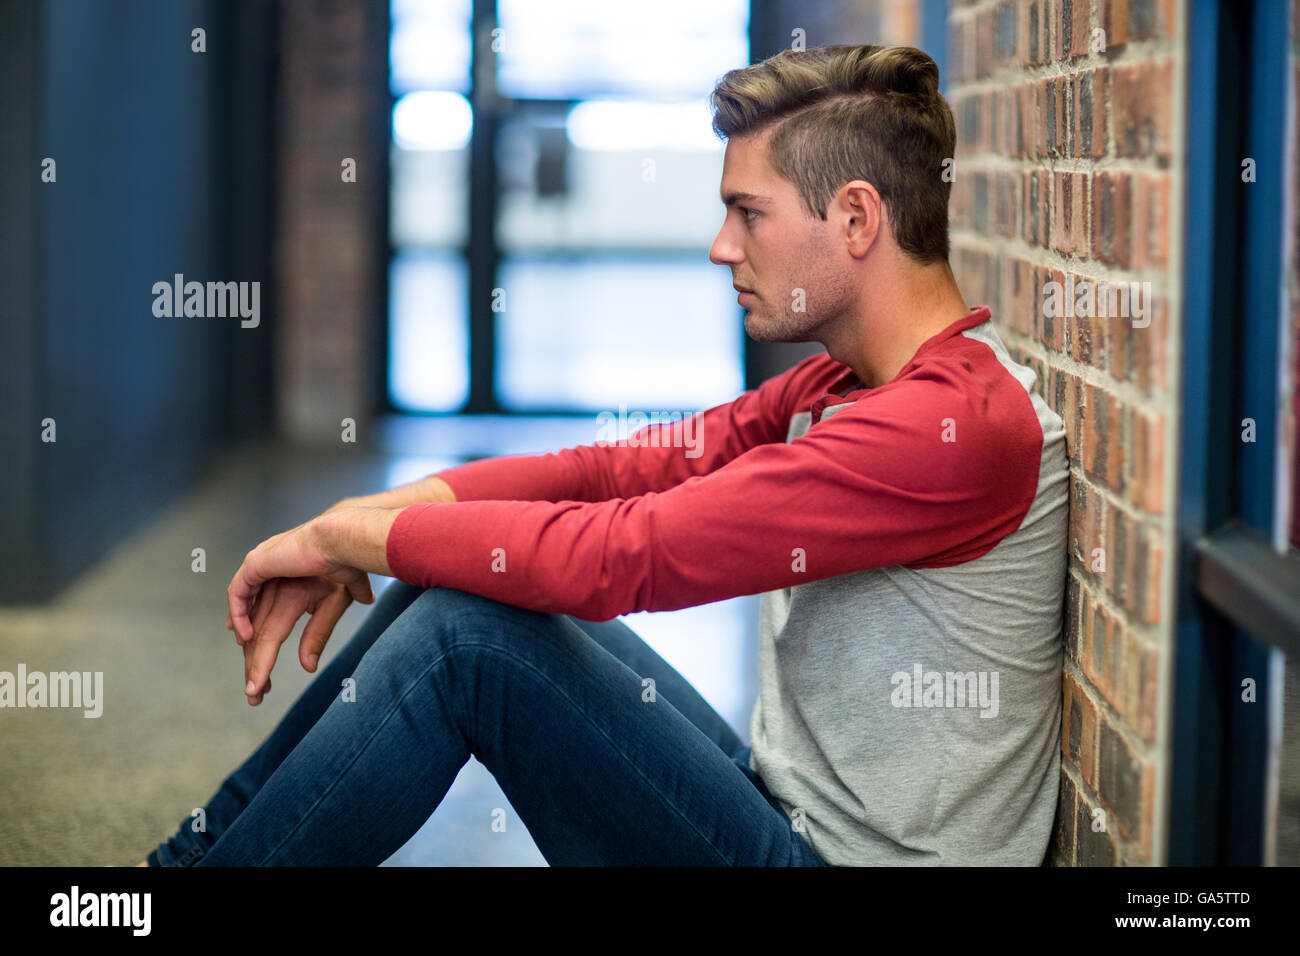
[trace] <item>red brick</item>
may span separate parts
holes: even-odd
[[[1026,7],[1025,53],[1024,57],[1025,63],[1032,66],[1041,65],[1049,60],[1049,32],[1048,28],[1049,14],[1048,0],[1030,0]]]
[[[1060,774],[1059,794],[1057,811],[1052,842],[1055,853],[1061,858],[1065,865],[1074,865],[1075,853],[1075,837],[1078,802],[1077,790],[1068,773],[1062,768]]]
[[[1160,653],[1154,648],[1140,647],[1137,652],[1139,666],[1137,708],[1133,712],[1136,716],[1135,726],[1144,742],[1154,745],[1158,720],[1158,693],[1160,677]]]
[[[1120,683],[1113,704],[1126,727],[1137,734],[1147,745],[1155,742],[1159,671],[1159,651],[1146,645],[1125,627],[1120,638],[1121,656]]]
[[[1120,642],[1122,635],[1121,626],[1100,602],[1089,601],[1082,608],[1084,620],[1082,625],[1084,640],[1080,655],[1083,673],[1091,683],[1114,708],[1120,708],[1119,687],[1121,683],[1121,659]]]
[[[1093,320],[1087,317],[1074,316],[1065,318],[1066,351],[1076,360],[1084,364],[1091,364],[1094,352]]]
[[[1076,866],[1115,866],[1118,853],[1116,839],[1112,832],[1114,828],[1109,822],[1111,815],[1104,807],[1099,808],[1080,793],[1076,830]],[[1108,824],[1104,831],[1099,832],[1092,829],[1093,815],[1095,809],[1101,809]]]
[[[1077,73],[1071,77],[1072,101],[1073,106],[1071,119],[1073,134],[1070,155],[1077,158],[1097,158],[1106,155],[1107,135],[1105,116],[1107,68]]]
[[[1139,269],[1149,266],[1162,268],[1168,264],[1171,176],[1166,173],[1140,174],[1135,177],[1135,201],[1133,213],[1133,267]]]
[[[1104,516],[1104,535],[1107,557],[1106,591],[1119,606],[1127,608],[1125,600],[1133,591],[1132,574],[1138,548],[1136,538],[1139,532],[1135,521],[1122,509],[1115,507],[1107,507]]]
[[[1163,550],[1158,528],[1146,527],[1140,538],[1133,570],[1134,586],[1130,600],[1126,600],[1125,608],[1144,624],[1153,625],[1160,622],[1162,604],[1161,585]]]
[[[1132,473],[1129,485],[1130,499],[1135,506],[1150,513],[1161,513],[1164,505],[1164,438],[1165,418],[1163,414],[1136,412],[1134,420],[1132,466]]]
[[[1063,25],[1068,35],[1069,43],[1067,53],[1072,58],[1089,54],[1089,43],[1091,28],[1091,0],[1072,0],[1069,11],[1069,17],[1063,19]]]
[[[1066,228],[1069,235],[1069,250],[1071,254],[1086,258],[1090,248],[1090,225],[1089,212],[1091,177],[1086,173],[1076,172],[1068,174],[1068,187],[1065,203],[1069,211],[1066,218]]]
[[[993,11],[988,8],[977,13],[975,19],[975,49],[977,53],[975,68],[975,75],[977,79],[983,79],[992,74],[994,42],[994,26]]]
[[[1084,782],[1095,789],[1097,780],[1097,729],[1098,719],[1096,706],[1083,687],[1070,674],[1064,673],[1063,678],[1063,702],[1061,740],[1063,758],[1078,767],[1080,775]]]
[[[1082,606],[1086,603],[1082,598],[1084,591],[1077,577],[1071,573],[1067,578],[1065,609],[1063,621],[1063,631],[1064,651],[1066,659],[1080,666],[1081,660],[1083,637],[1081,621],[1082,617]]]
[[[1149,305],[1147,318],[1150,324],[1146,327],[1134,327],[1132,318],[1116,317],[1106,320],[1110,339],[1110,373],[1118,380],[1131,382],[1144,391],[1163,393],[1167,385],[1167,334],[1168,300],[1156,294],[1153,287],[1153,298]]]
[[[1091,210],[1092,219],[1091,256],[1098,261],[1125,268],[1130,264],[1130,174],[1126,172],[1095,171],[1093,175],[1093,186]]]
[[[1027,244],[1046,247],[1051,213],[1050,192],[1050,172],[1046,170],[1031,170],[1024,173],[1024,180],[1021,192],[1023,202],[1021,235]]]
[[[1081,580],[1103,582],[1112,569],[1108,556],[1106,562],[1106,575],[1094,571],[1094,550],[1106,547],[1106,507],[1100,493],[1083,479],[1076,477],[1071,482],[1070,523],[1070,552],[1079,569]]]
[[[1051,0],[1050,13],[1051,36],[1050,51],[1051,60],[1058,62],[1064,59],[1065,54],[1063,22],[1064,16],[1064,0]]]
[[[1099,728],[1099,758],[1100,766],[1098,792],[1105,804],[1114,812],[1110,816],[1118,822],[1118,833],[1136,842],[1144,858],[1149,859],[1151,855],[1155,768],[1151,762],[1135,751],[1112,722],[1102,719]]]
[[[1173,101],[1173,60],[1164,59],[1116,65],[1112,72],[1112,101],[1116,155],[1122,157],[1151,157],[1170,159],[1172,149],[1171,136]]]
[[[1123,491],[1123,468],[1125,456],[1125,438],[1121,424],[1121,409],[1119,401],[1103,389],[1088,384],[1084,411],[1083,458],[1085,469],[1089,475],[1105,483],[1116,491]]]
[[[1105,33],[1105,38],[1108,52],[1126,45],[1129,38],[1129,0],[1100,0],[1099,21]]]
[[[1161,578],[1163,551],[1159,527],[1139,521],[1122,508],[1107,508],[1104,516],[1108,566],[1106,587],[1115,602],[1136,621],[1146,624],[1156,624],[1160,621],[1161,602]]]

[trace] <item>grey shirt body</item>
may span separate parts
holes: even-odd
[[[934,568],[881,567],[833,577],[762,594],[760,630],[760,695],[751,717],[752,765],[813,848],[831,864],[1040,865],[1047,849],[1058,799],[1062,664],[1062,609],[1067,557],[1068,468],[1063,423],[1036,392],[1033,371],[1012,361],[990,321],[959,334],[985,344],[1028,393],[1043,433],[1038,489],[1019,527],[978,558],[953,566]],[[793,441],[813,426],[809,410],[793,414],[787,441]],[[826,406],[821,421],[849,405]]]

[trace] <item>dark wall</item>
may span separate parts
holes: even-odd
[[[6,573],[0,576],[0,601],[47,599],[197,478],[225,442],[258,434],[266,426],[271,277],[267,273],[271,81],[271,4],[160,0],[113,2],[52,0],[6,3],[0,53],[5,121],[3,171],[6,213],[0,228],[3,255],[1,456],[11,457],[0,474]],[[152,285],[176,274],[200,281],[261,281],[261,325],[242,329],[238,318],[155,318]],[[205,28],[207,53],[191,52],[191,29]],[[41,419],[56,421],[57,442],[41,442]],[[57,162],[57,182],[40,181],[45,156]]]
[[[34,243],[38,233],[36,149],[36,90],[39,59],[34,50],[24,46],[35,35],[37,16],[35,3],[11,3],[4,5],[0,39],[0,175],[0,302],[0,500],[0,595],[33,594],[41,565],[34,492],[38,479],[37,413],[40,363],[36,361],[39,323],[34,320],[38,296],[39,258]]]

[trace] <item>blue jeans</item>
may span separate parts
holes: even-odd
[[[227,778],[206,805],[202,833],[186,817],[177,833],[148,854],[153,866],[378,865],[400,848],[431,816],[471,753],[491,771],[547,861],[553,865],[827,865],[804,839],[749,765],[749,748],[695,690],[625,625],[526,610],[455,589],[424,589],[396,582],[385,589],[353,638],[316,676],[263,744]]]

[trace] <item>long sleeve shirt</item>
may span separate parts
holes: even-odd
[[[820,354],[689,421],[655,424],[615,443],[473,462],[441,472],[458,501],[412,505],[401,512],[388,535],[387,556],[394,575],[407,583],[458,588],[526,608],[601,621],[632,612],[676,609],[748,594],[762,594],[759,700],[751,720],[752,763],[778,801],[805,823],[808,840],[829,862],[1040,862],[1054,814],[1058,755],[1046,737],[1059,732],[1060,609],[1065,577],[1066,466],[1062,423],[1035,392],[1033,372],[1011,360],[982,306],[925,342],[889,383],[866,389],[846,366]],[[1000,670],[992,695],[1014,693],[1020,721],[1008,737],[1005,703],[1000,737],[982,750],[998,780],[977,772],[983,795],[964,785],[924,798],[898,784],[916,773],[919,756],[950,760],[933,772],[960,778],[961,767],[950,759],[964,716],[935,717],[907,729],[911,702],[946,674],[973,675],[971,698]],[[1020,804],[1014,833],[970,814],[983,805],[992,817]],[[987,738],[993,727],[979,719],[967,733]]]

